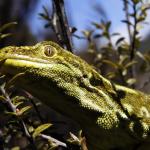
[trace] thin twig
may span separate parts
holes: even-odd
[[[130,22],[129,13],[128,4],[128,0],[123,0],[124,4],[124,9],[127,22]],[[131,30],[130,26],[131,25],[127,23],[127,26],[129,38],[130,45],[131,44],[132,38]]]
[[[7,104],[11,110],[11,111],[16,113],[16,106],[12,103],[10,98],[9,97],[9,96],[6,92],[3,85],[2,87],[1,85],[0,89],[2,93],[2,94],[5,98]]]
[[[135,44],[136,39],[137,27],[137,18],[136,14],[137,16],[136,4],[133,4],[133,14],[134,18],[133,16],[134,20],[133,31],[133,35],[131,45],[131,49],[130,58],[131,62],[134,58],[135,56],[135,46],[136,42]]]
[[[134,61],[133,60],[135,56],[136,46],[136,41],[137,27],[137,22],[138,24],[137,19],[137,9],[136,8],[137,4],[135,3],[133,3],[133,22],[134,20],[133,25],[133,35],[131,36],[130,51],[130,61]],[[130,77],[133,78],[134,78],[134,66],[132,66],[129,71],[130,73]],[[132,84],[132,88],[135,88],[135,86],[136,85]]]
[[[37,150],[36,146],[32,137],[28,131],[28,130],[24,122],[21,118],[16,115],[16,118],[19,122],[20,123],[23,130],[27,138],[30,142],[33,149]],[[5,90],[4,86],[2,86],[0,87],[0,91],[1,91],[3,96],[5,97],[5,101],[9,107],[12,112],[17,113],[17,111],[16,106],[12,103],[10,98],[8,94]]]
[[[68,146],[64,143],[50,136],[44,134],[40,134],[41,137],[45,139],[49,140],[56,144],[57,146],[61,146],[66,147]]]
[[[44,121],[38,108],[34,101],[35,100],[36,101],[40,101],[38,99],[33,96],[28,92],[23,90],[23,91],[25,94],[30,100],[39,118],[42,124],[43,122],[44,124]]]

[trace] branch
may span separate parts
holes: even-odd
[[[41,137],[45,139],[49,140],[56,144],[58,146],[66,147],[68,146],[64,143],[50,136],[44,134],[40,134]]]
[[[53,0],[53,10],[54,8],[53,13],[54,13],[53,15],[53,19],[54,29],[58,37],[58,39],[61,45],[65,48],[66,48],[70,51],[72,51],[72,44],[70,36],[71,34],[70,32],[68,23],[64,7],[64,1],[62,0]]]
[[[10,98],[4,87],[5,86],[0,86],[0,91],[1,91],[3,96],[5,97],[5,101],[10,109],[10,110],[16,114],[17,114],[18,111],[15,105],[12,103]],[[24,122],[20,117],[16,115],[16,117],[20,124],[22,128],[22,129],[24,132],[27,138],[30,142],[33,149],[37,150],[36,146],[32,137],[28,131],[28,130]]]

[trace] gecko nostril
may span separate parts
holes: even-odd
[[[83,74],[83,78],[88,78],[87,74]]]

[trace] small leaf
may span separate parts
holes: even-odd
[[[139,0],[133,0],[131,1],[135,4],[137,4],[141,1]]]
[[[136,79],[134,78],[129,78],[127,81],[128,85],[130,85],[130,86],[136,83]]]
[[[127,69],[123,69],[122,74],[124,76],[128,75],[127,74]]]
[[[47,124],[43,124],[37,127],[32,135],[33,137],[34,138],[38,136],[39,134],[51,126],[53,125],[49,123],[45,123]]]
[[[102,35],[108,39],[109,39],[109,32],[105,31],[104,31]]]
[[[95,33],[94,38],[99,38],[103,36],[100,34],[96,34]]]
[[[141,52],[137,51],[136,54],[138,57],[145,61],[146,61],[145,57],[144,56]]]
[[[0,97],[0,101],[5,101],[7,99],[5,97],[1,96]]]
[[[117,45],[123,41],[124,41],[124,39],[126,38],[122,37],[120,38],[116,41],[115,45]]]
[[[6,89],[10,87],[10,86],[14,84],[17,79],[25,74],[26,73],[19,73],[17,74],[10,79],[6,84],[5,87]]]
[[[12,98],[13,103],[16,103],[22,101],[26,101],[28,99],[23,96],[16,96]]]
[[[83,35],[88,38],[91,37],[92,33],[94,32],[92,31],[82,31]]]
[[[122,22],[127,24],[133,26],[133,25],[130,21],[126,20],[122,20]]]
[[[18,102],[15,104],[13,104],[17,107],[22,104],[24,103],[22,102]]]
[[[51,143],[51,147],[47,150],[57,150],[58,148],[58,146],[56,145],[52,145]]]
[[[119,67],[117,64],[109,60],[102,60],[102,62],[107,64],[111,66],[116,69]]]
[[[10,112],[6,111],[5,113],[10,115],[14,115],[17,116],[16,112]]]
[[[46,28],[48,28],[52,26],[51,23],[48,23],[43,26]]]
[[[16,22],[11,22],[6,24],[5,24],[1,27],[0,28],[0,32],[1,32],[6,29],[13,25],[16,25],[18,23]]]
[[[28,129],[29,133],[32,133],[34,131],[34,127],[33,126],[29,126]]]
[[[145,20],[145,17],[141,16],[137,19],[137,22],[141,22]]]
[[[129,56],[127,55],[120,55],[119,58],[119,63],[120,65],[124,63],[128,60]]]
[[[27,107],[23,107],[22,109],[19,109],[18,113],[17,111],[17,116],[20,116],[21,115],[30,109],[31,109],[31,106],[25,106]]]
[[[47,16],[44,14],[42,13],[37,14],[42,18],[44,18],[44,19],[49,21],[50,20],[49,16]]]
[[[111,34],[111,36],[119,36],[120,34],[121,33],[116,33],[118,32]]]
[[[109,31],[111,25],[111,21],[108,21],[106,24],[106,31]]]
[[[77,28],[75,27],[70,27],[69,30],[72,34],[76,32],[77,30]]]
[[[96,28],[101,29],[103,28],[102,25],[94,22],[92,22],[92,26],[93,24]]]
[[[12,35],[11,33],[6,33],[8,34],[2,34],[0,37],[2,39]]]
[[[44,6],[43,5],[43,9],[47,17],[48,15],[49,17],[48,9]]]
[[[116,77],[116,73],[114,72],[109,72],[106,76],[107,78],[112,79]]]
[[[145,59],[149,62],[150,62],[150,54],[144,54]]]
[[[11,150],[20,150],[20,147],[18,146],[14,146],[16,147],[12,147]]]
[[[132,61],[128,63],[124,66],[124,68],[128,68],[132,66],[138,62],[136,61]]]

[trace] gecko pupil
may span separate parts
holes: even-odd
[[[52,47],[48,46],[46,48],[45,46],[44,52],[46,56],[50,57],[54,55],[54,51]]]

